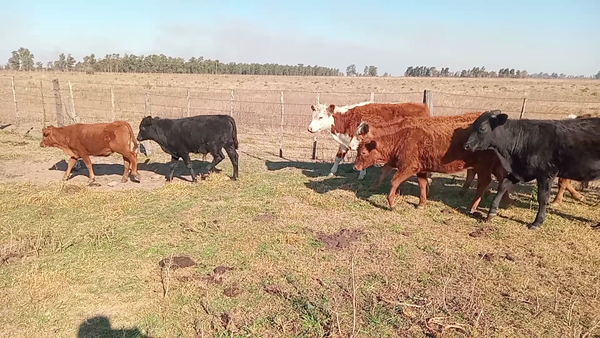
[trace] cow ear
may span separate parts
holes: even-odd
[[[328,108],[327,107],[327,111],[329,114],[333,114],[335,110],[335,106],[334,104],[330,104]]]
[[[377,142],[374,140],[371,141],[366,144],[366,147],[368,151],[372,151],[372,150],[376,149],[377,145]]]
[[[496,123],[497,126],[500,126],[505,124],[508,118],[508,115],[503,113],[499,113],[501,114],[497,115],[496,120],[497,120]]]
[[[313,112],[316,111],[315,106],[313,105],[311,105],[311,109]]]

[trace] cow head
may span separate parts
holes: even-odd
[[[57,145],[58,144],[58,140],[56,138],[56,128],[53,126],[49,126],[42,129],[42,140],[40,143],[40,147],[52,147]]]
[[[333,114],[335,111],[335,105],[331,104],[332,105],[321,104],[311,105],[312,112],[313,110],[312,120],[308,127],[308,131],[312,133],[316,133],[323,130],[330,129],[334,123]]]
[[[480,115],[471,126],[471,131],[469,136],[464,145],[464,149],[472,152],[482,150],[486,150],[492,148],[496,143],[497,134],[498,128],[505,124],[508,118],[508,115],[503,113],[499,110],[495,110],[491,111],[487,111]]]
[[[156,117],[146,116],[141,121],[139,126],[139,130],[137,138],[138,142],[140,142],[146,140],[155,140],[156,136],[155,133],[155,128],[153,128],[153,124],[160,118]]]
[[[385,164],[380,148],[378,148],[378,142],[376,139],[372,138],[369,132],[369,125],[363,121],[357,129],[354,139],[358,140],[355,149],[357,152],[357,156],[354,167],[355,170],[363,170],[373,165],[377,166]]]

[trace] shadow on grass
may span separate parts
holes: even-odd
[[[138,328],[128,329],[121,329],[111,328],[110,320],[104,316],[97,316],[85,320],[79,327],[77,335],[77,338],[89,338],[93,337],[114,338],[151,338],[153,337],[143,334]]]
[[[96,176],[115,175],[123,175],[124,169],[124,164],[115,164],[93,163],[94,172]],[[138,171],[143,171],[152,172],[166,177],[170,171],[168,163],[153,162],[149,163],[147,162],[138,163]],[[191,176],[188,169],[181,160],[179,160],[175,169],[174,177],[186,181],[191,182]],[[211,163],[207,161],[191,160],[195,174],[206,172],[206,167]],[[89,172],[83,161],[78,169],[76,164],[72,172],[72,177],[81,176],[88,177]],[[52,166],[49,170],[53,170],[66,171],[67,167],[67,163],[65,160],[61,160]],[[222,170],[215,167],[214,172],[219,172]]]
[[[274,161],[266,160],[265,165],[269,171],[275,171],[290,168],[300,169],[304,175],[311,178],[324,177],[329,175],[333,163],[316,162],[286,161]],[[354,180],[357,180],[359,172],[353,169],[353,164],[340,164],[334,178],[346,178]],[[367,169],[367,173],[375,172],[378,176],[381,169],[372,167]]]

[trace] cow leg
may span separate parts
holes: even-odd
[[[100,186],[100,183],[97,183],[95,180],[95,175],[93,170],[92,163],[89,157],[90,156],[84,155],[86,156],[82,156],[82,158],[85,164],[88,169],[89,173],[89,177],[88,184],[90,186]]]
[[[333,165],[328,176],[330,177],[334,176],[338,169],[340,163],[343,159],[345,156],[347,152],[347,149],[341,146],[340,146],[338,151]]]
[[[167,177],[167,182],[172,182],[174,174],[175,169],[179,158],[174,156],[172,156],[171,160],[169,163],[169,173]]]
[[[473,169],[469,169],[468,168],[465,182],[460,192],[459,191],[459,196],[464,196],[468,191],[474,179],[475,175],[475,170]]]
[[[428,172],[419,172],[421,173],[417,173],[418,182],[420,190],[420,200],[417,209],[423,209],[425,206],[427,199],[427,198],[429,191]]]
[[[551,186],[552,178],[545,177],[537,178],[538,188],[538,211],[534,222],[528,225],[528,229],[534,230],[540,228],[545,220],[546,216],[546,211],[550,195],[550,190]]]
[[[561,204],[563,201],[563,196],[566,189],[567,185],[570,185],[570,180],[568,179],[563,178],[559,177],[558,181],[558,185],[559,187],[557,193],[554,200],[553,200],[552,204]]]
[[[132,181],[138,183],[142,180],[141,179],[140,175],[137,170],[137,153],[136,153],[132,151],[128,157],[130,164],[131,162],[131,167],[130,173],[132,176]]]
[[[214,169],[225,157],[222,151],[222,149],[217,149],[219,150],[212,150],[211,153],[213,160],[207,167],[207,174],[202,176],[204,177],[203,178],[207,177]]]
[[[408,168],[401,168],[403,169],[398,168],[398,170],[392,178],[390,191],[388,195],[388,201],[390,210],[393,210],[395,207],[395,201],[396,193],[401,183],[403,182],[411,176],[417,174]]]
[[[183,162],[190,172],[192,181],[193,183],[197,183],[196,175],[195,175],[189,153],[182,155]]]
[[[574,199],[575,199],[581,202],[582,200],[583,202],[584,198],[580,193],[575,190],[571,183],[571,180],[568,180],[567,184],[566,182],[566,190],[568,190]],[[584,182],[587,183],[589,182]]]
[[[493,217],[497,216],[497,212],[499,207],[500,202],[504,195],[506,193],[513,187],[514,183],[506,176],[501,182],[499,186],[498,191],[496,195],[492,201],[490,209],[487,217],[486,222],[489,222]]]
[[[391,166],[387,164],[381,168],[381,173],[377,180],[374,183],[372,187],[372,189],[377,189],[381,184],[386,175],[390,173],[394,168]]]
[[[73,157],[71,157],[68,162],[68,164],[67,168],[63,177],[63,180],[66,181],[70,179],[71,177],[72,170],[76,163],[77,163],[77,159]]]
[[[237,180],[238,178],[238,174],[239,168],[238,161],[239,157],[237,152],[234,146],[232,145],[229,146],[225,148],[226,152],[229,157],[233,167],[233,180]]]
[[[124,171],[123,176],[121,180],[122,183],[126,183],[128,180],[130,169],[131,164],[129,160],[126,156],[123,156],[124,164]]]
[[[487,190],[492,180],[490,171],[478,171],[477,174],[477,188],[475,196],[471,203],[469,210],[469,214],[473,214],[477,209],[481,201],[481,200]]]
[[[359,172],[358,180],[360,180],[364,179],[364,178],[366,175],[366,169],[364,169]]]

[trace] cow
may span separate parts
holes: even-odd
[[[339,143],[339,149],[334,163],[330,171],[329,176],[334,176],[337,171],[339,164],[343,159],[351,146],[358,125],[363,121],[373,123],[382,123],[386,121],[390,121],[398,117],[409,116],[430,116],[430,112],[427,104],[417,103],[381,103],[362,102],[344,106],[320,104],[310,105],[313,112],[312,120],[308,127],[309,133],[316,133],[327,129],[337,143]],[[362,180],[366,174],[366,170],[361,170],[357,179]],[[382,176],[390,172],[391,168],[382,168]]]
[[[233,180],[238,180],[238,155],[237,150],[239,145],[237,137],[237,129],[235,120],[227,115],[200,115],[185,118],[173,119],[148,116],[141,119],[137,141],[152,140],[159,144],[162,150],[171,156],[170,171],[166,178],[167,182],[172,181],[177,163],[181,157],[191,174],[192,182],[196,183],[197,179],[188,153],[205,154],[211,153],[213,159],[206,169],[207,173],[200,176],[205,179],[225,157],[222,151],[223,147],[233,164]]]
[[[90,156],[99,156],[106,157],[116,152],[123,156],[124,164],[124,172],[121,182],[127,182],[131,172],[133,182],[140,183],[140,176],[137,170],[137,151],[138,145],[130,123],[123,121],[117,121],[109,123],[96,123],[90,124],[78,123],[61,127],[49,126],[42,129],[43,138],[39,147],[55,147],[63,150],[70,158],[63,179],[65,181],[70,179],[73,168],[81,157],[89,171],[88,185],[93,186],[100,186],[95,177]]]
[[[494,150],[508,174],[502,181],[488,213],[487,222],[496,216],[499,202],[499,196],[519,182],[529,182],[536,179],[538,188],[538,210],[534,221],[527,226],[532,230],[540,228],[545,220],[551,184],[555,177],[580,181],[591,181],[600,178],[600,118],[590,118],[555,120],[520,119],[513,120],[499,110],[485,111],[472,125],[470,134],[463,146],[465,150],[473,152],[485,150]]]
[[[357,131],[359,143],[357,150],[357,158],[354,166],[354,170],[361,170],[378,163],[396,168],[397,172],[393,177],[388,199],[390,210],[395,208],[395,193],[400,184],[413,175],[417,175],[420,191],[420,200],[417,208],[423,208],[426,203],[428,191],[428,184],[422,172],[456,173],[472,167],[479,178],[476,194],[469,208],[469,214],[473,214],[477,209],[483,195],[490,183],[492,173],[500,182],[507,174],[493,151],[484,151],[473,153],[463,150],[463,145],[469,134],[469,126],[481,115],[481,111],[455,116],[421,117],[408,117],[386,124],[379,125],[366,123],[361,123]],[[508,205],[512,203],[506,191],[504,202]]]
[[[585,197],[575,190],[571,183],[571,180],[558,177],[558,190],[554,200],[553,200],[552,204],[561,204],[563,201],[564,192],[569,191],[573,198],[581,202]],[[467,192],[468,188],[471,184],[475,176],[475,172],[470,168],[467,173],[466,181],[460,194],[463,195]],[[576,115],[571,114],[566,117],[569,119],[581,118],[592,117],[592,114]],[[589,182],[582,182],[582,187],[585,188],[589,186]],[[490,191],[485,191],[487,195]]]

